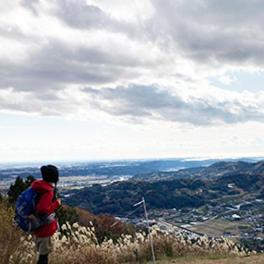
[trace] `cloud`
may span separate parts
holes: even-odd
[[[218,66],[225,66],[221,64],[231,64],[237,66],[246,66],[253,65],[263,67],[263,27],[259,26],[264,23],[262,14],[263,10],[261,1],[256,0],[252,1],[238,0],[230,1],[226,0],[220,1],[215,0],[209,1],[202,0],[186,1],[170,1],[152,0],[152,3],[156,10],[155,15],[149,22],[149,26],[153,39],[167,39],[167,45],[174,49],[181,51],[183,55],[202,63],[216,64]]]
[[[55,91],[47,90],[37,93],[30,91],[18,91],[12,88],[0,89],[0,111],[11,111],[53,116],[70,116],[80,114],[84,116],[92,111],[100,112],[127,122],[136,122],[141,123],[149,120],[182,123],[190,124],[196,126],[202,126],[243,123],[251,121],[264,122],[264,112],[262,106],[264,102],[264,93],[261,92],[255,95],[251,93],[243,94],[233,93],[218,95],[205,97],[201,95],[190,93],[187,97],[183,97],[180,93],[170,91],[157,85],[145,85],[131,84],[125,87],[118,86],[111,88],[75,87],[71,87]]]
[[[69,100],[69,96],[65,98],[62,94],[54,92],[47,91],[43,91],[40,93],[36,93],[28,91],[18,91],[12,88],[13,87],[9,87],[5,89],[0,89],[0,112],[19,112],[46,116],[58,116],[69,115],[69,114],[77,111],[77,103],[73,100]]]
[[[20,4],[26,8],[29,8],[27,9],[31,10],[34,15],[38,15],[38,12],[37,7],[40,1],[41,0],[21,0]]]
[[[243,67],[262,68],[264,59],[262,2],[257,0],[211,1],[199,0],[187,1],[155,0],[135,1],[136,5],[127,6],[123,1],[87,1],[59,0],[55,1],[37,0],[24,0],[9,3],[0,17],[0,107],[2,111],[9,110],[31,113],[58,115],[75,114],[89,107],[111,115],[140,121],[150,119],[204,125],[253,121],[263,122],[263,93],[250,94],[222,93],[215,87],[209,84],[208,77],[219,75],[221,80],[232,85],[232,81],[225,73],[231,66],[234,71]]]
[[[40,92],[44,89],[57,89],[65,87],[70,84],[88,84],[92,85],[97,84],[99,85],[127,79],[129,80],[139,75],[142,67],[154,64],[156,58],[146,55],[144,59],[134,56],[134,54],[124,52],[121,50],[113,54],[109,51],[114,48],[115,40],[106,47],[87,45],[81,43],[77,45],[52,39],[47,43],[39,45],[35,50],[31,47],[30,55],[23,60],[18,62],[8,61],[0,61],[0,87],[12,87],[19,90],[30,90]],[[141,47],[135,45],[129,48],[140,52]],[[30,51],[25,51],[27,55]]]
[[[57,3],[57,11],[56,13],[60,19],[66,23],[70,26],[75,28],[79,28],[87,30],[90,29],[98,29],[105,30],[120,31],[125,32],[129,29],[133,30],[132,29],[131,25],[124,21],[120,21],[112,17],[107,13],[97,6],[88,4],[84,1],[60,0]]]
[[[236,123],[250,121],[264,121],[264,113],[262,105],[264,101],[264,94],[262,93],[260,99],[252,98],[252,102],[248,102],[243,101],[243,97],[237,95],[234,99],[224,98],[220,99],[214,98],[198,98],[190,97],[186,100],[179,95],[168,92],[154,85],[150,86],[133,85],[126,87],[107,88],[98,90],[93,88],[86,88],[82,90],[90,96],[90,103],[96,108],[109,114],[122,117],[133,118],[153,119],[167,121],[186,123],[197,125],[204,125],[230,123]]]

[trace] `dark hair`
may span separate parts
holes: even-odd
[[[53,165],[45,165],[40,168],[43,180],[47,182],[53,183],[57,183],[59,179],[59,173],[57,167]]]

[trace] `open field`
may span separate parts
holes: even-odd
[[[178,264],[227,264],[231,264],[229,263],[236,264],[263,264],[264,262],[264,254],[259,255],[246,257],[235,257],[229,258],[231,257],[225,258],[211,258],[211,259],[207,257],[202,258],[196,257],[187,257],[179,258],[171,260],[158,261],[155,263],[160,264],[173,264],[171,263]]]
[[[209,220],[200,224],[195,225],[190,228],[193,231],[201,233],[206,234],[209,236],[220,236],[225,232],[229,232],[233,234],[234,235],[239,235],[239,231],[238,226],[241,225],[245,226],[246,225],[242,222],[232,222],[221,219],[215,219],[213,220]]]

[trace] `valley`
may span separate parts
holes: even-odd
[[[152,225],[157,223],[164,232],[174,230],[191,234],[205,234],[210,237],[219,237],[223,236],[252,243],[254,248],[262,249],[264,244],[264,162],[260,160],[231,160],[221,161],[209,160],[191,163],[183,160],[167,161],[132,161],[101,163],[85,163],[61,165],[61,173],[59,188],[65,204],[85,209],[95,214],[108,214],[116,216],[124,222],[132,223],[138,226],[145,226],[143,207],[135,208],[133,205],[139,202],[144,196]],[[0,168],[2,193],[6,192],[9,185],[17,176],[24,177],[29,174],[37,178],[39,174],[37,165],[32,167]],[[188,168],[183,169],[184,165]]]

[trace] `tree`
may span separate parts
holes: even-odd
[[[74,207],[66,206],[61,206],[57,209],[56,214],[57,218],[58,216],[59,225],[61,226],[67,222],[70,222],[68,223],[72,224],[79,221],[79,217],[77,213],[75,208]]]
[[[21,193],[28,188],[35,179],[33,176],[29,176],[25,178],[27,179],[20,178],[22,177],[17,177],[14,183],[10,185],[8,192],[8,199],[9,203],[14,204]]]

